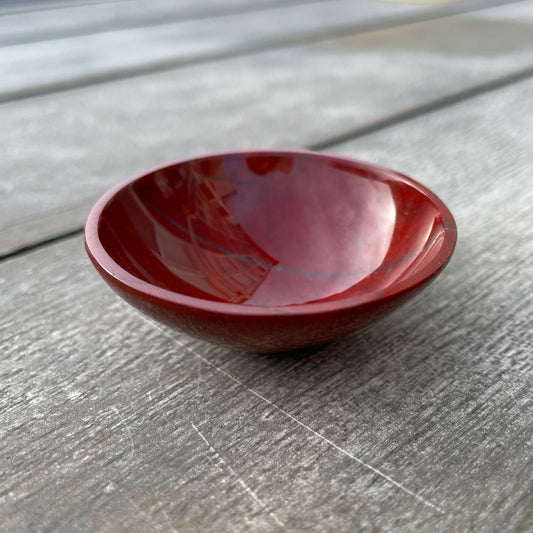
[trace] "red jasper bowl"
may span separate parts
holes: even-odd
[[[281,351],[326,342],[368,325],[406,301],[437,276],[449,260],[456,242],[456,226],[452,215],[440,199],[422,185],[398,173],[376,165],[329,154],[300,151],[239,151],[183,160],[153,170],[125,182],[108,191],[94,206],[85,225],[86,250],[99,273],[122,298],[159,322],[208,341],[255,351]]]

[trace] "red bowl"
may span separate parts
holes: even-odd
[[[457,237],[455,221],[443,202],[424,186],[398,173],[376,165],[329,154],[300,151],[239,151],[183,160],[150,171],[112,188],[94,205],[85,227],[86,250],[99,273],[122,298],[156,320],[208,341],[256,351],[276,351],[292,349],[329,341],[368,325],[406,301],[436,277],[450,259]]]

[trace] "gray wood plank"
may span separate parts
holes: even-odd
[[[26,6],[18,5],[17,9],[23,11],[10,13],[5,9],[0,8],[0,45],[23,43],[107,31],[115,29],[153,25],[185,19],[227,15],[235,12],[265,9],[285,4],[309,3],[322,0],[179,0],[153,0],[147,3],[143,0],[111,0],[96,2],[84,2],[80,1],[74,4],[70,1],[62,4],[54,5],[55,9],[47,9],[50,4],[42,3]]]
[[[356,5],[350,0],[333,0],[299,5],[291,5],[255,12],[237,13],[231,16],[185,21],[121,30],[0,48],[0,102],[38,93],[50,92],[67,87],[89,84],[99,81],[175,67],[188,62],[246,52],[254,49],[293,43],[303,38],[349,30],[354,32],[361,26],[394,20],[398,17],[407,15],[411,18],[418,13],[437,10],[433,4],[391,4],[369,0],[362,0]]]
[[[54,10],[64,8],[68,6],[73,7],[88,5],[101,4],[105,2],[113,2],[128,1],[126,0],[2,0],[0,3],[0,15],[25,12]]]
[[[456,256],[438,281],[402,310],[359,333],[324,347],[274,356],[230,351],[159,329],[124,304],[99,279],[83,252],[81,238],[73,239],[0,264],[0,351],[2,355],[0,468],[3,478],[0,508],[3,530],[114,531],[290,531],[376,531],[495,532],[530,531],[533,526],[532,382],[533,308],[533,190],[527,186],[533,161],[530,143],[533,81],[528,81],[380,132],[340,147],[336,151],[395,165],[432,186],[452,208],[460,229]]]
[[[215,150],[255,147],[297,147],[316,143],[343,131],[349,131],[493,80],[531,67],[533,60],[531,3],[520,4],[329,41],[321,44],[271,52],[173,71],[0,106],[0,141],[4,150],[0,165],[0,255],[26,245],[82,226],[90,206],[105,189],[119,180],[164,161]]]

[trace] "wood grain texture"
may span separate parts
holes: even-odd
[[[187,68],[0,106],[2,157],[0,164],[0,253],[6,253],[30,243],[82,226],[90,206],[107,187],[141,170],[163,162],[208,151],[252,147],[297,147],[313,144],[338,133],[351,130],[529,67],[533,62],[531,2],[504,7],[305,46]]]
[[[56,91],[66,87],[88,85],[100,81],[168,69],[185,63],[246,52],[259,48],[280,46],[318,35],[332,35],[339,30],[348,29],[355,32],[357,28],[383,20],[393,20],[397,17],[435,10],[435,6],[424,4],[392,4],[363,0],[356,5],[350,0],[333,0],[296,5],[288,5],[274,9],[234,14],[230,16],[185,21],[99,33],[1,48],[0,67],[3,74],[0,81],[0,100],[4,101],[30,95]]]
[[[0,470],[2,474],[0,513],[4,530],[233,532],[238,531],[372,531],[499,532],[529,531],[533,528],[532,381],[533,309],[533,192],[528,185],[533,160],[528,136],[531,124],[533,81],[529,81],[460,104],[341,146],[335,151],[386,163],[409,172],[439,193],[452,209],[459,225],[459,241],[455,258],[435,284],[401,310],[366,330],[326,346],[295,353],[261,356],[217,347],[157,328],[117,299],[98,277],[83,252],[81,238],[72,239],[0,265],[0,350],[2,354]]]

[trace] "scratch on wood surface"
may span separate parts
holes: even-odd
[[[121,414],[118,409],[114,406],[110,407],[118,416],[128,435],[129,440],[130,444],[130,454],[128,458],[128,463],[131,461],[134,455],[135,451],[135,447],[133,438],[132,433],[126,421]]]
[[[142,319],[156,328],[180,346],[212,368],[219,372],[274,408],[312,434],[338,451],[361,465],[407,494],[413,497],[427,506],[443,514],[445,510],[440,506],[427,500],[422,496],[406,487],[383,472],[342,448],[323,435],[302,422],[282,408],[278,406],[255,390],[250,388],[241,381],[224,370],[211,362],[200,354],[190,348],[185,344],[174,337],[160,326],[140,313],[134,310]]]
[[[274,512],[270,510],[260,498],[222,457],[192,421],[191,425],[195,431],[200,437],[215,456],[236,479],[237,481],[249,496],[261,507],[268,512],[280,527],[286,529],[285,525]],[[216,466],[221,470],[217,464]]]
[[[179,533],[178,530],[176,530],[171,521],[168,515],[165,510],[162,510],[162,514],[164,515],[167,522],[169,526],[174,533]]]

